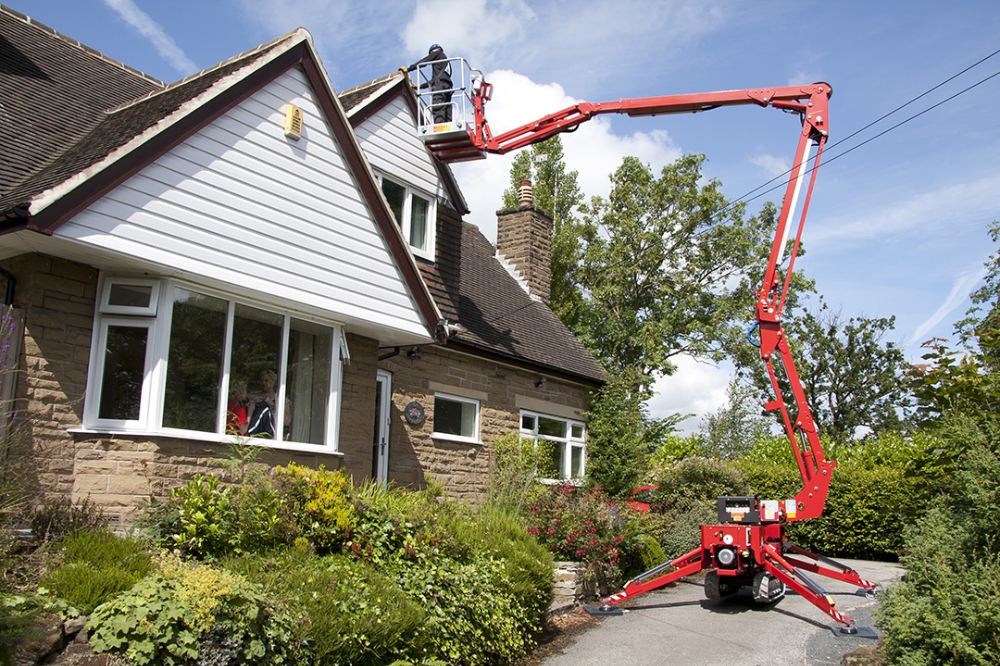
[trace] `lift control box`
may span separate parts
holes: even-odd
[[[731,496],[718,497],[718,522],[723,523],[756,524],[760,524],[760,515],[757,497]]]

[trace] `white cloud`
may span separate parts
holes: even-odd
[[[905,346],[923,342],[926,335],[949,314],[955,310],[966,298],[975,285],[986,275],[986,266],[979,266],[978,268],[961,275],[955,280],[949,293],[942,304],[928,319],[921,323]]]
[[[781,158],[767,154],[754,156],[750,158],[750,162],[756,166],[760,167],[768,176],[775,177],[787,174],[791,167],[789,160],[785,158]]]
[[[953,232],[959,222],[972,221],[978,229],[1000,209],[1000,172],[994,172],[976,180],[945,185],[913,194],[906,199],[889,199],[879,208],[856,208],[851,218],[826,220],[822,225],[816,224],[810,231],[809,241],[812,247],[828,250],[863,243],[868,243],[874,239],[889,238],[912,234],[928,237],[934,232]],[[881,193],[884,199],[889,193]]]
[[[151,42],[161,57],[168,61],[175,70],[184,75],[196,72],[199,68],[195,64],[163,29],[159,24],[137,6],[133,0],[104,0],[105,4],[119,15],[123,20],[140,34]]]
[[[569,170],[577,170],[580,187],[586,197],[597,195],[606,196],[610,189],[609,175],[619,166],[623,157],[633,155],[650,164],[656,172],[664,165],[680,157],[681,153],[665,131],[639,132],[623,136],[614,134],[608,118],[597,118],[584,124],[575,132],[562,135],[566,163]],[[493,134],[497,135],[577,103],[559,84],[539,84],[520,74],[505,70],[489,73],[486,78],[494,85],[493,100],[487,104],[486,113]],[[478,225],[488,238],[495,239],[496,229],[495,211],[500,207],[502,193],[509,181],[509,172],[513,154],[491,155],[482,161],[454,164],[453,168],[472,211],[467,220]]]
[[[649,402],[648,406],[652,417],[664,417],[679,413],[690,413],[696,415],[682,423],[681,428],[687,432],[695,431],[703,418],[726,404],[728,386],[731,379],[730,372],[715,365],[698,361],[689,356],[683,355],[673,358],[678,370],[673,375],[659,378],[654,387],[656,394]]]
[[[407,54],[415,58],[426,54],[430,43],[440,43],[449,55],[462,55],[475,64],[496,48],[508,48],[523,41],[525,24],[534,18],[535,14],[523,0],[424,0],[418,3],[411,19],[402,29],[401,35]]]

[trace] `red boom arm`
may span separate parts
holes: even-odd
[[[491,86],[484,85],[474,98],[477,129],[472,138],[478,150],[488,153],[503,154],[544,140],[573,129],[597,115],[612,113],[642,116],[705,111],[721,107],[752,104],[799,113],[803,124],[762,286],[756,293],[756,316],[761,336],[761,352],[777,398],[767,403],[766,409],[779,411],[803,480],[804,487],[793,500],[785,501],[782,511],[784,520],[800,520],[821,516],[835,462],[826,460],[780,321],[821,154],[828,136],[828,105],[832,89],[826,82],[812,85],[740,90],[653,97],[598,103],[582,102],[496,136],[492,135],[484,115],[484,106],[491,93]],[[802,204],[794,242],[783,281],[779,273],[802,186],[809,171],[810,149],[814,144],[817,148],[806,194]],[[774,360],[777,356],[784,371],[792,393],[790,403],[784,399],[776,374]]]
[[[872,594],[877,584],[861,578],[855,570],[789,543],[784,536],[784,523],[822,516],[835,461],[827,461],[781,323],[781,319],[820,158],[828,136],[828,103],[832,90],[826,82],[809,85],[647,98],[595,104],[581,103],[494,137],[482,113],[493,88],[484,82],[473,97],[476,121],[470,140],[479,153],[507,153],[573,129],[598,114],[621,113],[636,116],[705,111],[724,106],[752,104],[798,113],[803,122],[762,284],[755,294],[756,319],[761,338],[760,349],[776,398],[765,405],[768,410],[779,412],[804,484],[799,494],[782,502],[742,497],[719,497],[719,525],[702,525],[701,546],[684,555],[656,567],[629,581],[621,592],[605,598],[601,606],[586,609],[595,614],[617,613],[616,604],[705,569],[712,569],[705,577],[706,596],[714,600],[749,586],[755,600],[771,603],[782,596],[787,586],[845,627],[843,633],[857,633],[853,620],[835,607],[835,600],[805,572],[858,585]],[[791,395],[787,403],[775,370],[779,365],[785,374]],[[797,227],[787,266],[780,271],[793,225]],[[799,197],[808,174],[808,185],[800,205]],[[810,174],[809,159],[816,159]],[[813,145],[817,149],[814,157],[809,156]],[[791,219],[798,213],[797,224]]]

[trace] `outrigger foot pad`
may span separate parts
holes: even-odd
[[[616,616],[624,614],[624,610],[615,606],[605,605],[599,606],[584,606],[583,610],[590,615],[595,616]]]
[[[859,627],[852,625],[848,627],[840,626],[831,626],[830,628],[834,635],[840,637],[851,637],[871,639],[878,639],[877,633],[869,627]]]
[[[867,588],[859,587],[854,594],[856,596],[865,597],[869,599],[874,599],[877,595],[876,590]]]

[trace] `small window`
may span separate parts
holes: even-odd
[[[521,436],[538,442],[543,441],[551,448],[551,465],[555,478],[565,480],[575,480],[584,478],[586,453],[585,424],[553,416],[525,412],[521,412]]]
[[[122,314],[140,316],[156,316],[159,288],[159,281],[142,279],[116,279],[105,282],[99,309],[102,314]]]
[[[383,176],[380,178],[382,191],[393,214],[408,243],[416,255],[433,260],[435,202],[432,197],[416,192],[411,188]]]
[[[435,435],[443,435],[449,437],[472,441],[478,441],[478,419],[479,405],[478,401],[446,395],[435,394],[433,431]]]

